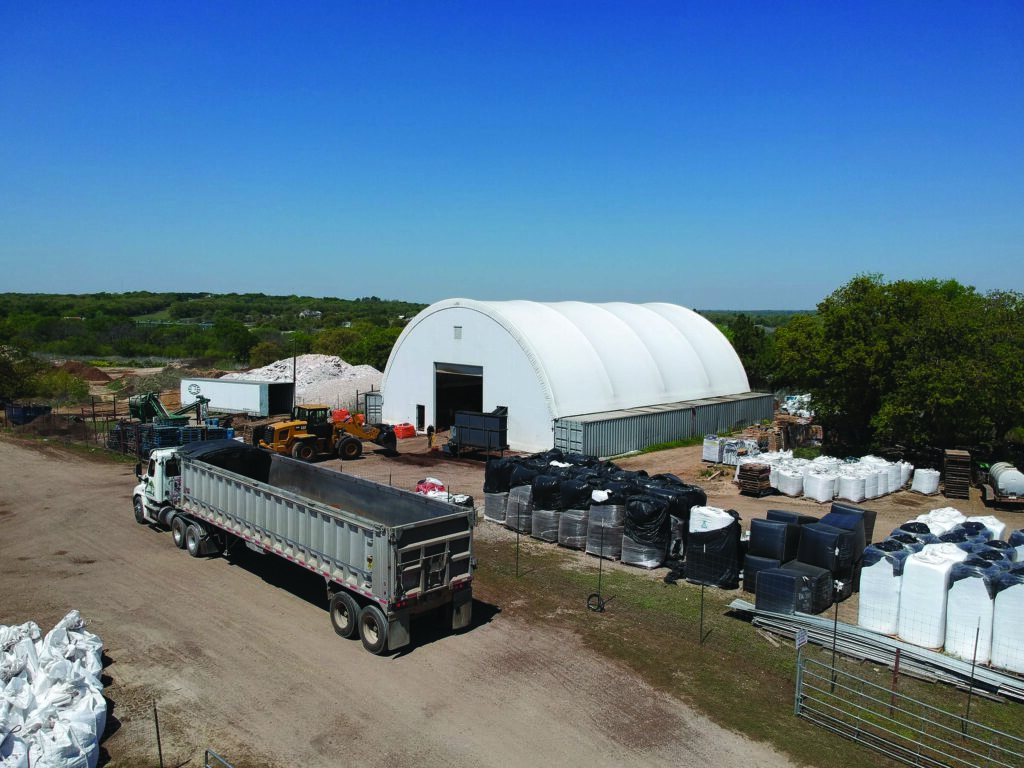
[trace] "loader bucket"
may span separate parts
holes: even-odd
[[[395,431],[390,428],[383,428],[380,435],[378,437],[377,443],[391,453],[397,454],[397,437]]]

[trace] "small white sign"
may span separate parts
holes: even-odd
[[[795,639],[796,648],[799,649],[805,646],[807,642],[808,637],[806,629],[798,629],[796,634]]]

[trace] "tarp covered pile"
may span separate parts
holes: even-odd
[[[484,494],[484,517],[535,538],[645,568],[660,567],[670,556],[684,552],[683,540],[691,508],[706,503],[706,494],[700,487],[685,483],[673,475],[649,475],[644,471],[625,471],[613,463],[554,450],[530,456],[503,458],[489,462],[485,473]]]
[[[107,712],[100,679],[102,668],[102,642],[98,636],[87,631],[78,610],[71,610],[45,637],[34,622],[13,626],[0,625],[0,768],[95,768],[99,755],[99,739],[105,727]]]

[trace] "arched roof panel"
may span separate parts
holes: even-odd
[[[453,298],[429,306],[412,320],[394,347],[387,370],[423,320],[444,311],[454,313],[452,324],[459,326],[458,313],[472,312],[500,325],[514,339],[533,368],[553,418],[746,392],[750,389],[743,367],[730,343],[713,324],[691,310],[676,305],[660,303],[652,304],[507,301],[489,302]]]

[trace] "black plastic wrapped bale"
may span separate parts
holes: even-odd
[[[499,493],[490,493],[484,492],[484,518],[489,521],[504,524],[506,520],[506,513],[509,496],[509,492]]]
[[[689,531],[686,549],[686,580],[692,583],[718,587],[724,589],[736,589],[739,585],[739,558],[741,529],[737,514],[729,509],[730,514],[734,516],[733,522],[722,528],[706,531]]]
[[[668,556],[671,558],[681,558],[685,556],[685,543],[688,525],[688,519],[670,515],[670,539]]]
[[[590,509],[568,509],[562,511],[559,519],[558,536],[558,544],[568,548],[580,550],[586,549],[590,514]]]
[[[555,510],[561,508],[560,489],[562,478],[552,474],[538,475],[533,479],[532,487],[533,491],[533,503],[535,509]]]
[[[873,542],[873,532],[877,515],[876,511],[858,507],[848,504],[840,502],[833,502],[830,509],[830,513],[845,513],[857,516],[861,516],[863,520],[865,539],[865,546]]]
[[[764,569],[758,574],[755,597],[755,606],[759,610],[788,614],[798,613],[819,614],[832,604],[832,575],[828,570],[796,561],[792,561],[779,568]]]
[[[617,560],[621,559],[624,528],[625,506],[621,504],[596,504],[591,506],[587,530],[586,553],[609,559]]]
[[[532,485],[534,478],[539,474],[538,470],[524,463],[517,463],[512,470],[509,481],[510,489],[525,485]]]
[[[514,488],[509,492],[505,518],[505,526],[512,530],[528,534],[532,532],[532,517],[533,511],[532,486],[527,485]]]
[[[803,526],[798,551],[798,561],[816,567],[824,568],[832,573],[837,580],[844,581],[852,579],[853,573],[855,541],[855,533],[819,523]]]
[[[814,516],[795,512],[789,510],[769,509],[766,513],[766,520],[785,522],[802,525],[817,523],[820,519]]]
[[[532,520],[532,528],[529,534],[534,538],[553,543],[557,543],[558,538],[561,510],[538,509],[535,507],[533,511]]]
[[[515,462],[511,459],[502,458],[490,461],[486,464],[483,489],[485,493],[498,493],[510,491],[510,481],[512,472],[515,466]]]
[[[753,519],[750,526],[750,535],[748,556],[776,559],[783,563],[797,558],[801,528],[799,524],[771,520]]]
[[[669,549],[671,531],[668,511],[669,505],[665,499],[648,495],[632,497],[627,501],[624,522],[624,534],[622,544],[622,563],[647,568],[654,568],[663,564]]]
[[[760,572],[772,568],[779,568],[783,562],[777,559],[747,554],[744,559],[743,570],[743,591],[753,594],[756,592],[756,587],[757,577]]]
[[[664,548],[637,543],[626,534],[623,534],[621,541],[621,561],[625,564],[648,569],[658,568],[665,563],[668,545],[668,535],[664,539]]]
[[[590,509],[592,488],[586,480],[575,478],[562,480],[559,487],[559,500],[558,509],[567,510],[571,509],[580,510]]]

